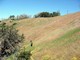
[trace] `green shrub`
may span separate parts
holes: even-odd
[[[25,52],[21,52],[17,58],[17,60],[30,60],[31,52],[32,51],[23,51]]]

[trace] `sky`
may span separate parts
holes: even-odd
[[[80,0],[0,0],[0,19],[9,17],[11,15],[15,15],[16,16],[22,14],[26,14],[30,16],[32,16],[36,14],[44,11],[45,13],[46,11],[49,12],[60,11],[61,14],[64,15],[68,13],[66,12],[70,13],[74,13],[80,11]]]

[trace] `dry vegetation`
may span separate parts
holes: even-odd
[[[15,22],[17,23],[16,28],[17,29],[18,29],[20,34],[22,34],[23,33],[25,37],[25,40],[23,44],[22,43],[22,48],[20,49],[24,49],[24,46],[26,50],[32,50],[32,55],[31,59],[34,60],[80,60],[80,46],[79,48],[80,44],[80,12],[77,12],[77,13],[65,15],[66,16],[59,16],[51,18],[40,18],[26,19],[17,21],[13,21],[15,24]],[[30,47],[30,40],[34,41],[33,42],[33,47]],[[11,60],[9,59],[13,57],[12,56],[8,59],[9,60]],[[6,22],[9,23],[9,21]]]

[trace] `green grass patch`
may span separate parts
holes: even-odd
[[[44,41],[44,44],[40,44],[37,46],[35,46],[40,48],[39,51],[41,51],[45,48],[53,48],[62,46],[67,45],[73,43],[78,40],[80,40],[80,34],[75,34],[79,32],[80,32],[80,28],[77,28],[73,29],[67,32],[62,36],[61,36],[58,38],[54,40],[49,41],[51,42],[47,42],[45,43]]]
[[[75,34],[79,32],[80,32],[80,28],[76,28],[72,30],[70,30],[70,31],[66,33],[62,36],[50,42],[52,43],[49,43],[53,46],[62,46],[70,43],[75,42],[75,41],[80,39],[80,35],[79,34]]]

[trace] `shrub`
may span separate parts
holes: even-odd
[[[14,26],[15,26],[15,23],[11,25],[7,25],[6,23],[2,23],[1,25],[0,23],[0,56],[2,56],[2,57],[6,55],[7,56],[8,56],[15,52],[16,51],[16,47],[20,45],[18,44],[23,41],[24,37],[23,34],[21,35],[18,34],[18,30],[16,30]]]
[[[32,56],[31,51],[23,51],[25,52],[21,52],[17,58],[17,60],[30,60],[30,58],[31,54]]]

